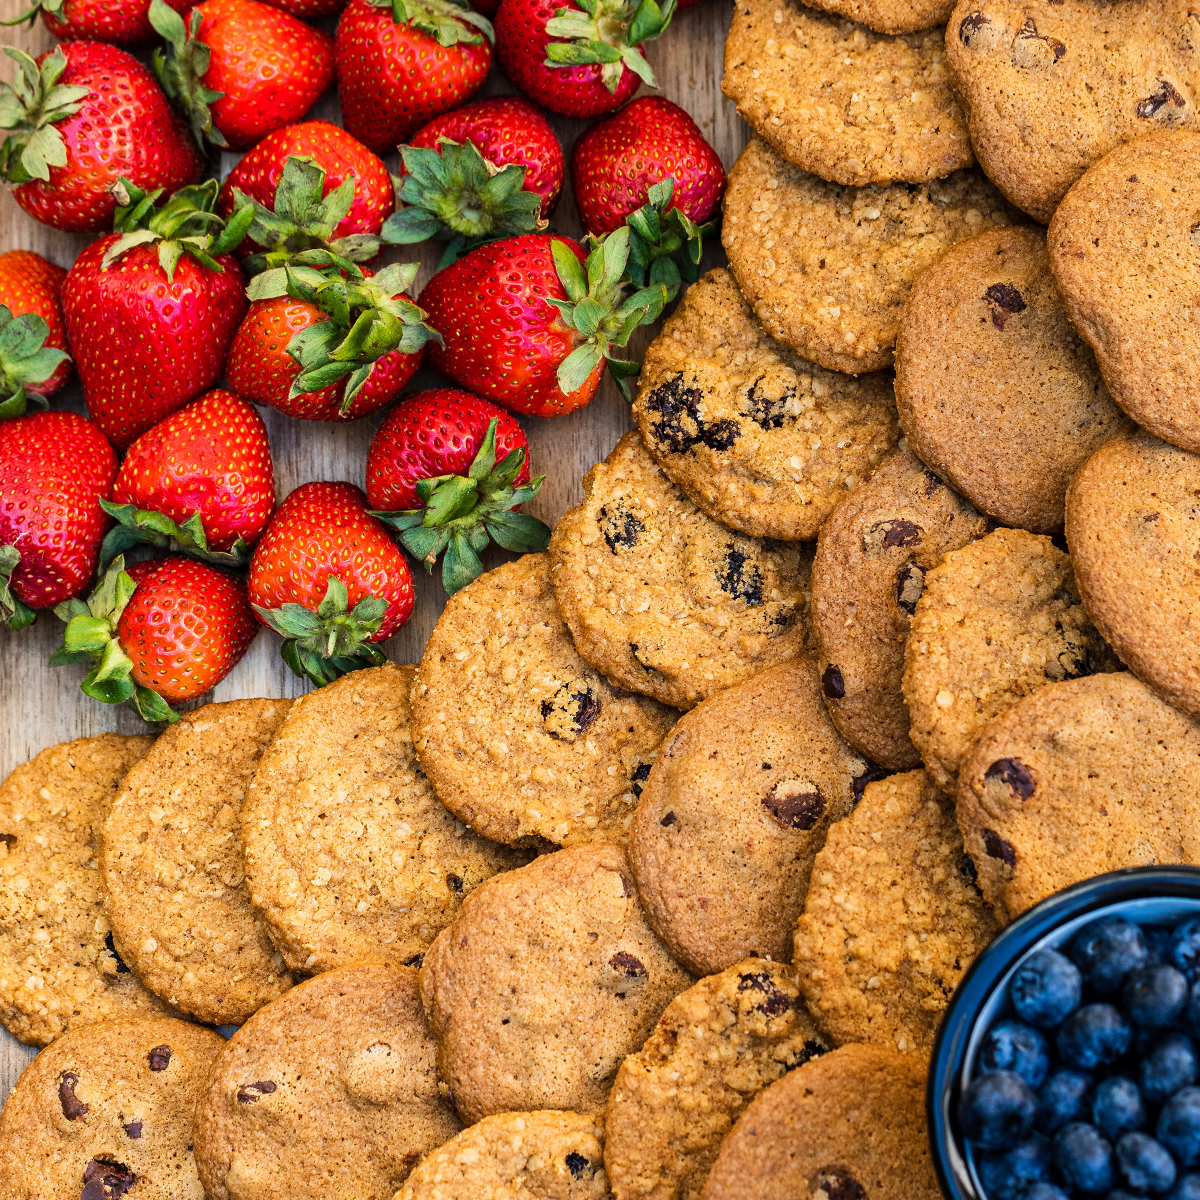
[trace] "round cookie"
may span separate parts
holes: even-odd
[[[1054,215],[1048,237],[1052,271],[1069,317],[1092,348],[1112,397],[1137,423],[1159,438],[1193,452],[1200,452],[1200,331],[1193,319],[1200,251],[1200,133],[1163,130],[1111,151],[1075,184]]]
[[[724,1137],[756,1093],[830,1047],[818,1033],[801,1000],[792,970],[768,959],[750,958],[719,974],[701,980],[670,1003],[644,1048],[624,1060],[610,1095],[606,1116],[605,1163],[615,1200],[698,1200]]]
[[[186,714],[162,733],[149,753],[129,772],[103,826],[99,859],[107,910],[116,947],[148,987],[175,1008],[212,1024],[236,1024],[289,988],[293,981],[261,918],[253,908],[242,870],[241,815],[244,796],[262,753],[289,710],[290,700],[251,699],[206,705]]]
[[[1078,472],[1068,493],[1066,531],[1081,595],[1096,625],[1134,672],[1173,705],[1200,717],[1200,664],[1195,653],[1200,633],[1200,582],[1197,578],[1195,524],[1200,512],[1200,457],[1165,443],[1141,430],[1107,442]]]
[[[723,93],[736,102],[739,115],[784,158],[823,178],[844,185],[888,184],[894,181],[927,182],[974,163],[964,114],[952,91],[945,63],[944,32],[940,27],[896,37],[878,33],[839,16],[814,10],[792,0],[737,0],[725,48]]]
[[[694,506],[650,457],[640,434],[626,433],[609,456],[583,476],[584,501],[558,521],[549,545],[550,575],[559,608],[581,656],[617,685],[687,709],[706,697],[802,651],[808,642],[810,552],[799,545],[751,538],[718,524]]]
[[[443,804],[471,828],[496,841],[521,845],[543,839],[563,846],[610,840],[624,841],[650,761],[678,714],[644,697],[618,690],[579,656],[554,601],[546,554],[530,554],[482,575],[450,598],[430,637],[413,685],[411,733],[419,761]]]
[[[838,14],[878,32],[896,34],[917,32],[945,25],[954,6],[953,0],[815,0],[811,7]]]
[[[525,863],[529,857],[471,833],[439,802],[414,753],[410,728],[409,694],[416,668],[390,664],[354,672],[295,701],[259,763],[242,814],[246,880],[254,905],[270,926],[272,939],[291,969],[311,974],[369,959],[409,964],[455,916],[464,896],[491,874]]]
[[[876,1046],[848,1045],[806,1063],[758,1095],[725,1140],[702,1197],[706,1200],[778,1200],[782,1197],[803,1197],[819,1200],[941,1200],[930,1157],[925,1113],[925,1059]]]
[[[215,1062],[196,1108],[196,1160],[209,1200],[328,1200],[389,1200],[423,1154],[451,1138],[461,1126],[439,1094],[435,1069],[435,1048],[424,1023],[415,969],[382,963],[364,963],[308,979],[256,1013],[230,1039]]]
[[[1003,924],[1049,895],[1076,882],[1125,867],[1177,863],[1200,865],[1200,725],[1165,703],[1128,672],[1067,681],[1038,690],[988,724],[978,736],[960,771],[956,808],[966,847],[976,864],[980,886]]]
[[[646,447],[670,479],[709,517],[751,536],[791,540],[813,540],[837,500],[871,472],[898,441],[899,431],[890,378],[881,373],[855,378],[825,370],[802,359],[767,335],[726,270],[713,270],[689,288],[644,357],[633,413]]]
[[[956,172],[947,179],[915,186],[902,184],[859,188],[828,183],[784,161],[760,139],[752,139],[729,174],[721,239],[736,281],[769,335],[827,369],[855,374],[889,368],[904,306],[914,281],[952,245],[987,229],[1012,223],[1012,213],[994,186],[977,170]]]
[[[907,1053],[929,1054],[946,1004],[972,961],[998,931],[997,921],[975,882],[975,867],[964,849],[952,800],[939,791],[923,771],[914,771],[868,785],[855,812],[830,828],[824,849],[817,855],[803,913],[796,926],[793,960],[802,992],[819,1027],[835,1043],[872,1043]]]
[[[989,522],[921,463],[909,449],[890,457],[871,478],[839,503],[820,532],[812,575],[812,620],[825,699],[832,721],[844,738],[870,760],[895,771],[920,765],[921,759],[909,736],[910,721],[902,690],[905,644],[926,573],[939,564],[947,551],[958,549],[987,532]]]
[[[911,718],[910,735],[935,783],[951,791],[963,759],[978,731],[995,716],[1044,685],[1097,672],[1121,670],[1120,664],[1096,630],[1080,600],[1068,555],[1054,546],[1050,538],[1012,529],[1000,529],[944,557],[942,564],[926,575],[923,594],[917,603],[906,647],[903,692]]]
[[[146,754],[155,740],[150,736],[125,737],[108,733],[51,746],[14,770],[0,786],[0,1023],[22,1042],[42,1047],[74,1026],[111,1018],[167,1015],[167,1008],[139,982],[116,952],[104,907],[96,858],[99,827],[128,769]]]
[[[692,982],[671,958],[645,922],[623,848],[601,842],[542,856],[527,866],[491,878],[467,898],[457,919],[434,940],[421,969],[421,995],[438,1048],[439,1076],[463,1119],[470,1123],[497,1112],[563,1109],[593,1115],[601,1112],[621,1060],[642,1045],[670,1000]]]
[[[1074,472],[1108,438],[1131,423],[1108,394],[1093,356],[1068,320],[1051,278],[1044,230],[1027,227],[992,229],[953,247],[915,282],[905,308],[896,348],[896,399],[906,440],[923,461],[978,507],[1003,525],[1051,534],[1063,526],[1066,489]]]
[[[32,1059],[9,1094],[0,1117],[0,1172],[5,1200],[114,1200],[128,1193],[137,1200],[205,1200],[193,1155],[193,1110],[209,1068],[224,1044],[218,1034],[179,1019],[114,1019],[72,1029]]]
[[[394,1200],[463,1200],[468,1197],[502,1197],[513,1200],[606,1200],[610,1196],[602,1156],[602,1132],[593,1118],[570,1112],[542,1111],[534,1112],[508,1112],[486,1117],[422,1159]]]
[[[829,825],[851,812],[864,785],[878,773],[841,740],[821,700],[821,680],[812,656],[806,655],[770,669],[714,696],[681,719],[649,771],[630,834],[629,858],[648,921],[679,961],[701,976],[721,971],[751,955],[788,960],[792,931],[803,906],[814,856],[823,844]]]

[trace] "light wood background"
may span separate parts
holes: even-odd
[[[0,778],[50,744],[107,731],[134,733],[145,728],[135,713],[94,702],[78,690],[84,667],[48,668],[45,662],[61,638],[61,624],[47,611],[33,627],[15,635],[0,627]],[[691,113],[728,170],[745,144],[749,132],[719,91],[723,45],[730,18],[729,0],[711,0],[677,15],[664,37],[645,48],[662,93]],[[520,418],[530,440],[532,471],[547,474],[541,494],[528,510],[551,525],[582,497],[581,477],[592,464],[605,456],[631,424],[626,403],[607,377],[589,408],[559,419]],[[383,414],[345,425],[297,421],[270,410],[263,410],[271,441],[279,500],[304,481],[345,480],[363,487],[366,451]],[[278,658],[278,638],[264,628],[243,660],[204,701],[263,696],[295,696],[305,689]],[[89,241],[89,236],[64,234],[35,222],[0,188],[0,249],[29,248],[66,267]],[[445,599],[438,578],[415,572],[417,602],[412,618],[383,648],[394,662],[417,662]],[[0,1097],[5,1096],[33,1052],[0,1029]],[[17,45],[37,55],[55,42],[40,24],[0,31],[0,44]],[[572,236],[581,233],[568,180],[551,227]],[[586,122],[555,117],[551,119],[567,156]],[[511,83],[494,67],[478,97],[516,92]],[[84,410],[77,383],[53,399],[52,407]],[[339,121],[335,93],[321,99],[311,115]],[[441,248],[421,252],[420,288],[430,278]],[[426,367],[409,386],[409,391],[443,384],[440,376]],[[0,16],[7,20],[25,9],[25,0],[0,0]],[[636,334],[629,356],[640,359],[654,329]],[[705,266],[721,265],[724,259],[715,236],[705,255]],[[406,252],[390,251],[384,261],[413,261],[415,247]],[[11,79],[11,60],[0,55],[0,78]],[[237,157],[225,154],[220,168],[223,177]],[[387,160],[390,170],[398,170],[398,154]]]

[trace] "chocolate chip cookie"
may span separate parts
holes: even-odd
[[[1071,884],[1119,868],[1153,864],[1200,863],[1200,732],[1195,720],[1164,703],[1133,675],[1126,672],[1067,681],[1040,689],[986,725],[961,767],[956,808],[967,849],[976,864],[980,886],[1003,924],[1042,899]]]
[[[725,200],[722,240],[734,278],[770,336],[827,369],[857,374],[889,368],[903,309],[914,281],[953,244],[993,227],[1012,224],[1012,213],[994,186],[977,170],[961,171],[937,182],[857,188],[828,183],[784,161],[762,139],[754,138],[730,172]]]
[[[803,913],[796,927],[793,959],[802,992],[819,1027],[835,1043],[874,1043],[906,1053],[930,1054],[944,1007],[972,961],[998,931],[997,921],[976,884],[974,863],[965,852],[952,801],[920,770],[869,784],[854,814],[834,824],[815,863]]]
[[[843,16],[879,32],[893,34],[917,32],[945,25],[953,8],[953,0],[815,0],[812,7]]]
[[[1067,318],[1051,277],[1044,231],[1029,226],[993,229],[952,247],[915,284],[906,305],[896,348],[896,397],[905,438],[923,461],[979,508],[1004,525],[1052,534],[1063,527],[1066,488],[1074,471],[1114,433],[1131,424],[1109,395],[1093,356]]]
[[[808,592],[811,552],[793,543],[754,539],[732,531],[707,517],[672,483],[647,452],[640,434],[630,433],[583,478],[584,502],[561,518],[549,543],[550,574],[558,606],[582,657],[617,685],[681,708],[689,708],[707,696],[801,652],[808,642]]]
[[[421,996],[438,1046],[439,1076],[460,1115],[468,1124],[498,1112],[561,1109],[593,1115],[601,1112],[621,1060],[642,1045],[671,999],[692,983],[645,923],[623,848],[600,842],[544,855],[527,866],[491,878],[467,898],[457,919],[434,940],[421,969]]]
[[[0,1114],[0,1172],[5,1200],[115,1200],[127,1194],[148,1200],[204,1200],[193,1154],[193,1110],[211,1065],[224,1043],[216,1033],[178,1019],[112,1019],[71,1029],[31,1061],[15,1085]]]
[[[669,478],[708,516],[750,536],[792,540],[813,540],[837,500],[869,474],[898,441],[899,433],[891,382],[882,372],[856,378],[825,370],[802,359],[767,335],[726,270],[713,270],[691,286],[645,355],[633,412],[647,449]]]
[[[863,786],[878,773],[845,744],[833,726],[821,698],[821,680],[813,657],[808,654],[770,669],[716,695],[682,718],[665,743],[646,780],[630,836],[629,857],[647,918],[674,956],[699,975],[721,971],[752,954],[787,961],[793,927],[802,909],[815,854],[823,844],[829,825],[851,812]]]
[[[916,607],[905,652],[903,692],[911,717],[911,737],[935,783],[950,791],[972,740],[988,721],[1046,684],[1099,672],[1119,670],[1121,666],[1092,623],[1081,601],[1069,558],[1047,538],[1020,530],[1000,529],[946,556],[941,565],[926,575],[924,591]]]
[[[434,1046],[424,1022],[415,969],[382,963],[365,963],[324,973],[299,985],[257,1012],[227,1042],[214,1064],[196,1109],[196,1160],[209,1200],[327,1200],[389,1200],[423,1154],[451,1138],[461,1126],[438,1093]]]
[[[252,699],[206,705],[187,714],[164,732],[144,759],[131,769],[103,825],[99,860],[107,909],[117,950],[149,988],[175,1008],[212,1024],[236,1024],[289,988],[293,982],[262,918],[252,906],[243,871],[241,821],[243,800],[260,757],[289,710],[289,700]]]
[[[1091,0],[960,0],[948,22],[945,57],[955,89],[968,114],[971,141],[981,166],[1011,201],[1045,225],[1069,188],[1094,163],[1118,145],[1160,128],[1197,128],[1197,88],[1200,83],[1200,24],[1186,0],[1161,0],[1155,3]]]
[[[701,980],[670,1003],[644,1048],[624,1060],[610,1095],[606,1116],[605,1162],[615,1200],[698,1200],[724,1137],[757,1092],[831,1047],[817,1031],[801,1000],[793,971],[768,959],[750,958],[720,973]]]
[[[905,644],[927,571],[938,565],[947,551],[958,549],[988,531],[988,521],[906,449],[890,457],[869,480],[841,501],[820,532],[812,577],[813,624],[824,698],[834,724],[845,739],[870,760],[896,771],[920,765],[921,759],[909,736],[910,721],[902,690]]]
[[[737,103],[738,112],[778,153],[802,169],[839,184],[860,186],[905,181],[919,183],[943,177],[974,162],[964,114],[953,94],[945,63],[944,33],[940,27],[898,36],[877,33],[840,15],[817,11],[793,0],[737,0],[726,45],[722,91]]]
[[[620,690],[580,657],[554,601],[546,554],[532,554],[488,572],[451,597],[428,642],[412,688],[412,732],[416,753],[440,800],[462,821],[488,838],[511,844],[537,843],[539,838],[561,845],[626,839],[639,789],[658,746],[679,715],[652,700]]]

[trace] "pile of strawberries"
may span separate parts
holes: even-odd
[[[14,48],[15,83],[0,86],[0,170],[25,212],[56,229],[98,235],[67,271],[26,250],[0,254],[0,619],[17,631],[49,608],[67,625],[52,663],[86,662],[85,693],[107,703],[131,702],[147,720],[176,720],[172,704],[200,696],[233,668],[263,623],[279,633],[286,662],[318,684],[383,659],[377,645],[409,618],[415,598],[406,553],[430,570],[439,560],[448,592],[475,578],[489,542],[517,552],[545,548],[549,530],[519,508],[538,493],[517,413],[553,418],[589,404],[607,368],[625,392],[638,365],[619,356],[636,327],[654,321],[695,269],[725,181],[719,161],[685,111],[660,98],[628,99],[652,74],[639,46],[668,28],[674,0],[390,0],[33,0],[32,10],[62,43],[37,60]],[[369,449],[365,491],[348,483],[308,482],[276,505],[271,446],[256,404],[308,421],[351,421],[392,405]],[[601,118],[576,141],[570,165],[585,245],[548,228],[563,185],[564,154],[540,106],[560,115]],[[386,247],[430,240],[445,243],[440,270],[414,300],[414,264],[371,267]],[[465,103],[488,75],[493,53],[523,95]],[[458,387],[399,396],[425,356]],[[89,415],[39,408],[77,371]],[[303,116],[336,79],[345,128]],[[215,177],[220,148],[246,152],[222,184]],[[339,14],[334,35],[307,22]],[[126,554],[148,544],[156,556],[127,563]],[[398,150],[398,177],[379,157]]]

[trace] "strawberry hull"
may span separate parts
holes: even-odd
[[[67,271],[28,250],[13,250],[0,255],[0,301],[15,317],[25,313],[34,313],[46,322],[48,330],[45,346],[67,351],[66,337],[61,304],[61,289]],[[24,385],[27,392],[48,396],[58,391],[70,376],[73,366],[69,360],[60,364],[49,378],[41,383],[28,383]]]

